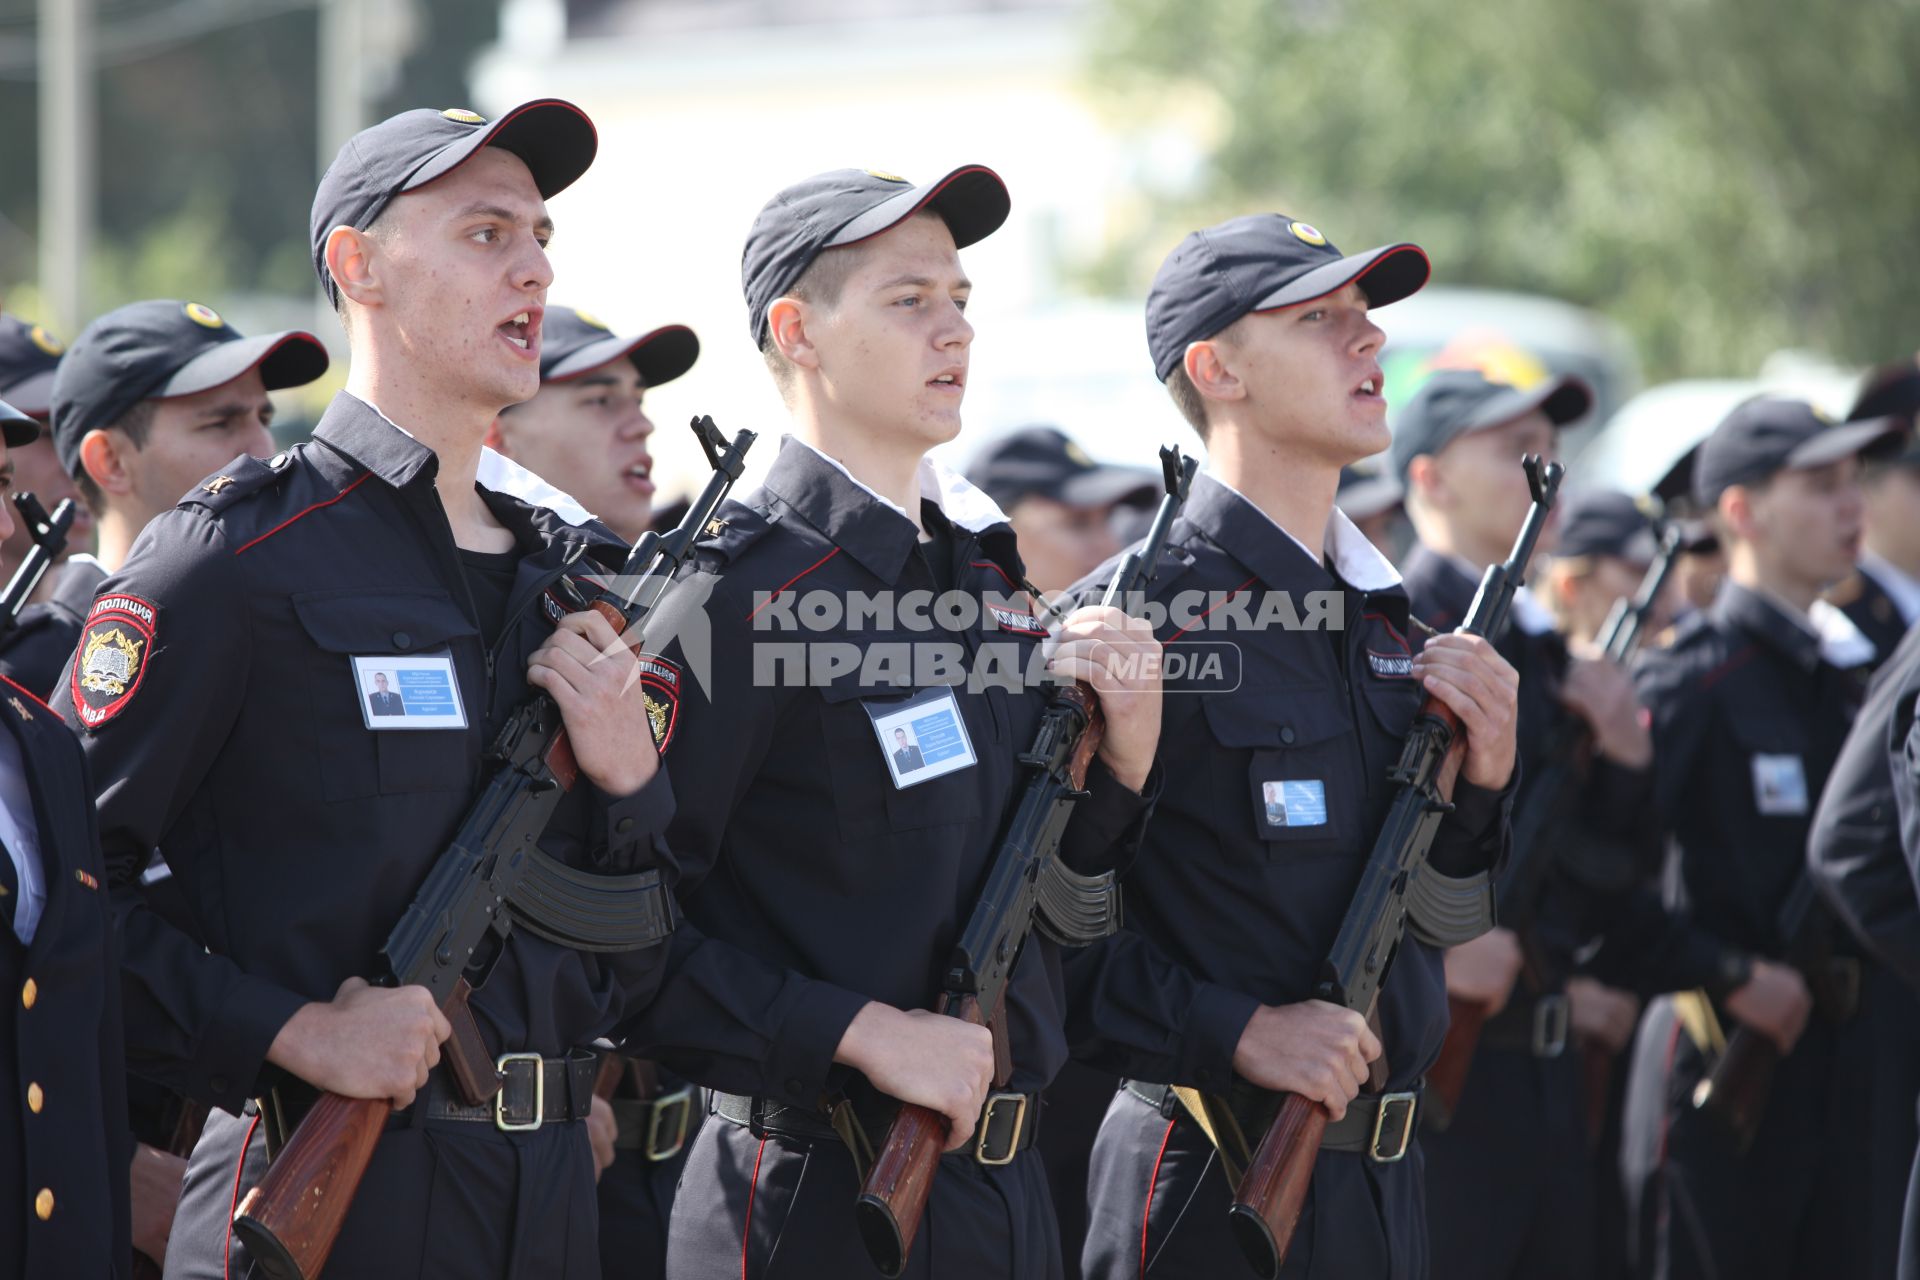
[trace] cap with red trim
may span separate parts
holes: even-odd
[[[52,439],[59,459],[70,475],[80,475],[80,442],[89,430],[111,426],[141,400],[177,398],[217,388],[258,367],[268,390],[304,385],[323,375],[330,363],[325,347],[315,335],[295,329],[246,339],[210,308],[197,302],[151,300],[125,305],[98,318],[80,334],[62,360],[51,391]]]
[[[1157,377],[1164,382],[1182,362],[1189,344],[1215,336],[1245,314],[1292,306],[1334,293],[1350,282],[1358,282],[1374,308],[1387,305],[1417,292],[1428,280],[1429,264],[1424,251],[1412,244],[1393,244],[1346,257],[1315,227],[1275,212],[1238,217],[1189,235],[1164,260],[1150,289],[1146,309],[1147,337]]]
[[[0,439],[9,448],[31,443],[40,436],[39,424],[34,419],[5,401],[0,401]]]
[[[330,300],[337,303],[337,291],[325,264],[325,244],[333,228],[345,225],[362,231],[372,226],[395,197],[420,188],[456,169],[485,146],[497,146],[517,156],[527,164],[542,198],[550,198],[576,181],[588,169],[597,151],[597,131],[579,107],[557,98],[525,102],[492,121],[466,109],[417,109],[398,114],[355,135],[346,142],[322,178],[312,205],[310,224],[314,267]]]
[[[924,209],[931,209],[945,221],[959,249],[985,238],[1003,224],[1010,209],[1010,197],[999,175],[981,165],[965,165],[933,182],[916,186],[904,178],[874,170],[842,169],[815,175],[779,191],[760,211],[749,233],[742,255],[742,282],[749,313],[750,331],[756,346],[763,345],[768,335],[767,308],[785,293],[823,250],[850,245],[878,235]]]
[[[1884,417],[1837,424],[1803,400],[1764,395],[1752,398],[1735,407],[1698,446],[1692,468],[1692,496],[1702,509],[1712,509],[1727,487],[1756,484],[1782,471],[1817,468],[1866,451],[1897,448],[1904,429],[1900,420]]]
[[[1544,414],[1555,429],[1582,419],[1593,407],[1594,393],[1585,381],[1573,375],[1552,376],[1524,389],[1490,379],[1479,369],[1443,369],[1434,371],[1401,412],[1393,430],[1390,460],[1394,477],[1405,488],[1412,459],[1422,455],[1437,455],[1451,442],[1463,436],[1504,425],[1536,411]]]
[[[59,340],[42,327],[9,315],[0,315],[0,396],[18,411],[36,418],[45,418],[50,410],[52,382],[65,347]]]
[[[699,340],[687,325],[665,325],[638,336],[617,336],[595,316],[569,307],[548,305],[541,326],[541,382],[565,382],[624,357],[632,361],[646,387],[657,387],[682,375],[690,369],[699,355]]]

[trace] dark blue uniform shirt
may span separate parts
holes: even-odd
[[[356,398],[339,395],[309,442],[267,463],[242,457],[152,523],[97,599],[55,705],[80,726],[97,787],[102,846],[115,897],[124,960],[129,1054],[135,1068],[183,1094],[233,1110],[275,1082],[263,1058],[282,1025],[305,1002],[329,999],[347,976],[380,977],[380,947],[468,810],[482,780],[482,754],[505,715],[528,695],[526,660],[554,626],[543,592],[564,574],[604,573],[621,565],[625,548],[600,526],[572,527],[550,512],[480,488],[494,516],[514,534],[521,557],[502,635],[488,647],[435,484],[437,456]],[[492,1050],[558,1054],[610,1031],[623,1012],[649,996],[666,948],[611,957],[575,953],[518,930],[506,942],[471,1005]],[[614,801],[583,780],[558,809],[542,847],[573,866],[612,873],[672,868],[659,835],[673,808],[665,771],[633,796]],[[467,728],[372,732],[349,658],[450,654]],[[138,894],[138,878],[156,847],[173,869],[205,946],[158,917]]]

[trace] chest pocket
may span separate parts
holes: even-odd
[[[461,691],[471,729],[371,731],[363,719],[350,657],[375,655],[412,656],[467,647],[460,642],[479,633],[445,591],[385,591],[330,591],[296,594],[290,598],[295,615],[315,650],[308,662],[311,704],[323,797],[330,801],[444,790],[468,790],[473,784],[478,738],[486,715],[474,688],[464,683]]]
[[[818,708],[832,782],[833,802],[840,839],[846,842],[880,840],[895,834],[978,820],[983,806],[983,773],[994,765],[983,745],[982,724],[975,718],[966,721],[979,762],[903,790],[896,789],[873,728],[870,712],[884,714],[889,704],[903,702],[918,690],[864,688],[853,678],[816,690],[825,705]],[[962,687],[954,691],[964,716],[971,700]]]
[[[1354,726],[1338,693],[1307,687],[1300,690],[1265,690],[1204,697],[1204,716],[1220,758],[1212,771],[1220,815],[1242,814],[1243,833],[1263,843],[1271,860],[1358,856],[1358,815],[1363,786],[1356,774],[1358,755],[1350,741]]]

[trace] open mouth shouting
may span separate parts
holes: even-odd
[[[536,305],[520,311],[499,325],[496,330],[507,344],[522,354],[537,359],[539,354],[539,343],[540,327],[543,309]]]

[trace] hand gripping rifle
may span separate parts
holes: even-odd
[[[1544,768],[1529,781],[1524,803],[1517,806],[1512,819],[1512,863],[1497,888],[1496,918],[1520,937],[1528,980],[1538,988],[1548,985],[1552,966],[1534,940],[1531,922],[1550,875],[1567,843],[1557,837],[1570,834],[1568,824],[1577,822],[1578,805],[1587,773],[1585,765],[1593,738],[1591,727],[1580,717],[1568,717],[1543,751]],[[1596,639],[1605,659],[1623,666],[1630,662],[1680,549],[1681,529],[1671,524],[1662,532],[1655,555],[1634,594],[1616,599]],[[1450,999],[1450,1024],[1439,1055],[1427,1076],[1428,1102],[1443,1125],[1457,1108],[1489,1010],[1483,1004]]]
[[[1492,924],[1491,892],[1485,872],[1461,880],[1442,877],[1426,864],[1431,843],[1450,802],[1467,747],[1459,717],[1430,694],[1412,724],[1399,761],[1389,776],[1399,786],[1312,996],[1365,1014],[1371,1023],[1378,995],[1409,923],[1421,940],[1437,946],[1455,945],[1478,935]],[[1278,1275],[1299,1216],[1329,1116],[1319,1101],[1288,1094],[1241,1180],[1230,1213],[1234,1231],[1254,1271],[1269,1280]],[[1460,633],[1485,636],[1498,635],[1556,494],[1564,469],[1531,456],[1523,460],[1534,501],[1508,559],[1487,569]],[[1382,1062],[1375,1061],[1370,1089],[1384,1086]]]
[[[1030,770],[1019,800],[1000,839],[985,885],[950,959],[935,1010],[993,1030],[996,1087],[1004,1087],[1012,1068],[1002,1028],[1005,990],[1028,935],[1035,928],[1062,945],[1084,945],[1112,933],[1119,925],[1121,899],[1112,872],[1084,877],[1062,864],[1056,853],[1076,802],[1084,795],[1084,777],[1103,736],[1104,724],[1094,690],[1079,682],[1056,693],[1041,720],[1032,747],[1017,759]],[[855,1217],[868,1253],[884,1276],[897,1277],[906,1265],[948,1133],[946,1118],[929,1108],[904,1104],[889,1128],[855,1204]],[[1145,541],[1119,564],[1101,603],[1120,606],[1150,580],[1198,465],[1167,446],[1160,451],[1165,493]]]
[[[445,1049],[450,1071],[466,1103],[478,1105],[497,1094],[503,1082],[466,1005],[473,988],[466,973],[489,933],[504,939],[517,926],[573,949],[603,952],[633,951],[663,941],[673,928],[672,906],[656,871],[607,877],[578,871],[546,855],[536,845],[563,797],[577,783],[579,772],[557,704],[541,691],[522,704],[503,727],[488,756],[498,767],[383,946],[391,986],[420,985],[431,990],[454,1029]],[[234,1215],[233,1228],[270,1280],[314,1280],[328,1257],[391,1109],[390,1101],[322,1094]],[[741,430],[729,446],[708,417],[692,425],[715,472],[679,526],[663,536],[650,531],[632,548],[622,574],[623,594],[606,593],[588,606],[603,614],[630,647],[637,648],[645,619],[671,584],[673,574],[738,476],[755,433]]]
[[[32,493],[23,492],[14,496],[13,501],[32,540],[32,546],[0,595],[0,636],[4,636],[17,625],[18,615],[55,559],[64,548],[75,510],[74,501],[70,498],[60,502],[50,517]]]

